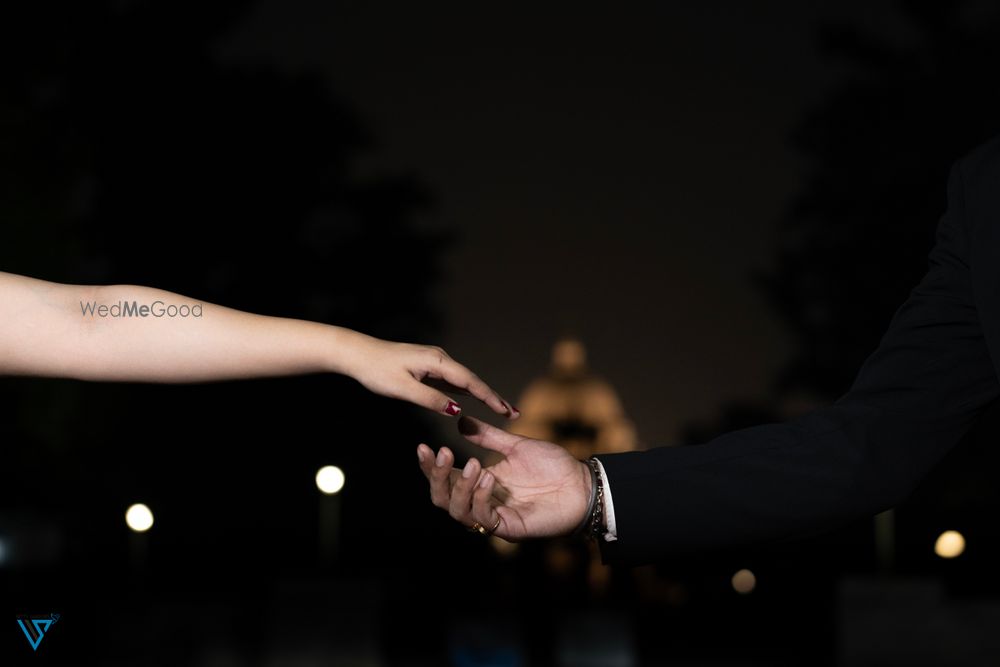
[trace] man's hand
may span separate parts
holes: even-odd
[[[448,448],[442,447],[436,456],[425,443],[418,446],[417,453],[421,468],[430,483],[431,500],[436,506],[447,510],[454,519],[468,527],[477,522],[488,530],[497,526],[493,534],[511,541],[568,534],[583,522],[589,505],[592,483],[588,465],[572,457],[564,448],[551,443],[515,435],[469,417],[462,417],[458,424],[460,432],[472,443],[502,454],[505,458],[498,463],[483,469],[477,459],[470,459],[462,471],[453,468],[454,456]]]

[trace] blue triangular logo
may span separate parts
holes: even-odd
[[[60,617],[59,614],[50,614],[47,616],[22,616],[17,619],[18,624],[24,633],[30,644],[33,650],[37,651],[39,645],[52,624],[58,621]]]

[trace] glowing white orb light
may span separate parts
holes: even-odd
[[[154,522],[154,517],[149,507],[141,503],[130,505],[125,516],[127,525],[132,531],[140,533],[148,531],[152,526]]]
[[[965,538],[959,531],[950,530],[942,533],[937,539],[935,545],[935,552],[939,557],[947,559],[954,558],[962,554],[965,549]]]
[[[751,593],[754,589],[756,585],[756,578],[753,572],[748,569],[741,569],[734,574],[731,581],[733,589],[739,594],[744,595]]]
[[[323,493],[329,495],[337,494],[344,487],[346,479],[342,470],[336,466],[328,465],[319,469],[316,475],[316,484],[319,490]]]

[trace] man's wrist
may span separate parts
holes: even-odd
[[[574,535],[584,534],[588,525],[594,502],[596,498],[596,482],[593,471],[587,461],[578,461],[580,477],[580,495],[584,501],[582,512],[576,519],[572,533]]]
[[[603,492],[604,509],[603,516],[604,530],[603,539],[608,542],[616,541],[618,539],[613,496],[611,491],[610,484],[604,464],[600,459],[595,458],[597,465],[598,472],[601,477]]]
[[[586,515],[575,532],[581,533],[590,538],[597,540],[601,539],[607,531],[604,501],[604,485],[602,477],[602,465],[593,457],[582,463],[586,466],[590,484],[589,500]]]

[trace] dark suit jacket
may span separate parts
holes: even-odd
[[[764,425],[726,434],[700,446],[664,447],[642,452],[601,455],[613,501],[618,541],[601,544],[604,561],[644,562],[675,552],[766,542],[799,536],[890,508],[905,498],[934,464],[960,440],[984,410],[1000,393],[1000,136],[953,164],[949,178],[947,210],[939,223],[927,273],[895,315],[880,344],[861,369],[851,389],[834,404],[785,423]]]

